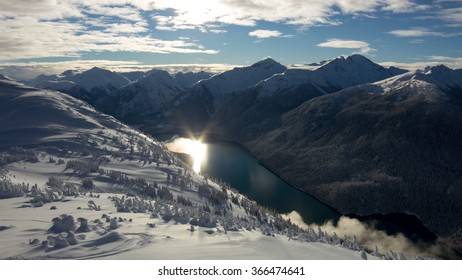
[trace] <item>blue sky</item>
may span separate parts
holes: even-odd
[[[220,71],[238,65],[248,65],[268,56],[286,65],[316,62],[342,55],[360,53],[379,63],[410,68],[421,68],[425,66],[443,63],[453,68],[462,68],[462,0],[445,0],[425,1],[403,0],[205,0],[198,1],[184,0],[100,0],[38,0],[33,2],[26,0],[0,0],[0,72],[19,77],[34,75],[41,72],[50,73],[72,68],[82,69],[98,66],[119,71],[157,67],[174,71],[201,70]]]

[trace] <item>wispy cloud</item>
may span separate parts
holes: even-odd
[[[403,0],[387,0],[386,3],[382,9],[385,11],[390,11],[394,13],[412,13],[425,10],[429,10],[431,7],[431,5],[423,4],[417,4],[413,2],[415,1]]]
[[[442,9],[442,10],[438,12],[438,17],[446,21],[458,23],[462,23],[462,7],[457,7],[459,8],[452,8]]]
[[[461,32],[455,33],[447,33],[434,31],[430,29],[426,28],[419,27],[415,27],[415,28],[408,29],[392,30],[387,33],[398,37],[427,37],[431,36],[440,37],[448,37],[461,36],[462,34]]]
[[[351,40],[345,40],[332,38],[325,42],[317,44],[318,47],[337,48],[351,49],[355,49],[359,50],[360,53],[364,54],[368,54],[376,51],[376,49],[371,48],[369,44],[369,43],[363,41]]]
[[[261,30],[255,30],[248,33],[249,36],[251,36],[259,38],[263,38],[280,37],[284,35],[280,32],[276,30],[263,30],[259,29]]]
[[[388,67],[393,66],[412,71],[412,70],[423,69],[428,66],[435,66],[443,64],[450,68],[455,69],[462,69],[462,57],[452,57],[436,55],[428,56],[423,58],[418,61],[408,63],[387,61],[387,62],[378,63],[383,66]]]
[[[414,44],[421,44],[425,42],[423,39],[414,39],[410,41],[409,42],[409,43]]]
[[[227,30],[219,29],[212,29],[208,30],[209,32],[217,34],[226,33],[227,33]]]

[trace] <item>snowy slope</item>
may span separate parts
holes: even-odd
[[[322,78],[326,80],[328,84],[336,87],[339,89],[343,89],[351,86],[379,81],[391,77],[395,75],[404,73],[406,71],[395,68],[388,69],[381,66],[360,55],[353,55],[348,57],[339,57],[324,65],[314,71],[314,75]]]
[[[273,75],[273,76],[267,79],[260,81],[257,85],[260,97],[267,97],[279,93],[283,92],[287,92],[296,88],[304,84],[312,84],[316,86],[321,92],[325,93],[329,91],[328,83],[323,77],[318,75],[314,75],[314,72],[309,70],[295,69],[289,69],[285,71],[285,72]]]
[[[305,231],[283,219],[280,215],[263,208],[230,189],[219,185],[195,173],[157,141],[130,128],[110,117],[96,111],[85,103],[62,93],[26,87],[15,82],[1,80],[0,85],[1,110],[0,125],[0,226],[0,259],[73,259],[96,258],[125,259],[208,259],[212,258],[229,259],[361,259],[360,246],[354,242],[327,235],[321,231]]]
[[[131,82],[135,82],[144,76],[146,73],[142,71],[133,71],[129,72],[119,72],[117,73],[125,77]]]
[[[445,94],[442,92],[453,91],[460,91],[462,88],[462,72],[460,69],[454,70],[442,65],[439,66],[429,67],[423,70],[417,70],[392,77],[384,80],[369,84],[360,85],[351,89],[353,91],[362,90],[370,93],[381,94],[402,93],[415,95],[418,94],[423,94],[435,98],[445,98]]]

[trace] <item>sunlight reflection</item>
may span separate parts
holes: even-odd
[[[185,153],[190,155],[193,159],[193,169],[196,173],[200,173],[202,163],[205,158],[207,150],[206,145],[199,140],[194,140],[186,138],[175,138],[170,142],[166,142],[165,144],[167,148],[171,151],[179,153]]]

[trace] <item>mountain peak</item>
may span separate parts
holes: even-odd
[[[152,69],[142,78],[139,80],[144,82],[143,83],[147,82],[153,84],[150,86],[157,84],[167,84],[176,85],[177,83],[175,80],[174,76],[172,75],[168,72],[164,70],[155,69]]]
[[[356,61],[364,61],[373,62],[364,56],[359,54],[354,54],[352,55],[351,55],[346,58],[347,60]]]
[[[73,76],[79,72],[78,70],[67,70],[63,72],[60,75],[64,77],[68,77]]]
[[[450,71],[453,69],[451,69],[446,66],[442,64],[435,66],[427,66],[424,70],[423,72],[426,73],[430,74],[433,73],[445,73]]]
[[[327,63],[324,65],[326,66],[330,64],[339,65],[351,64],[352,63],[358,65],[356,64],[367,65],[378,65],[364,56],[359,54],[353,54],[355,55],[347,56],[348,57],[342,56],[338,57]]]
[[[84,72],[88,73],[101,72],[113,72],[102,68],[101,68],[94,66],[96,67],[93,67],[90,69]]]
[[[250,65],[252,66],[249,67],[258,68],[262,68],[267,69],[275,67],[286,67],[284,66],[278,62],[269,57]]]

